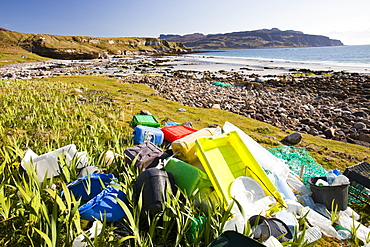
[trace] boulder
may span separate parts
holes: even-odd
[[[282,141],[294,145],[298,144],[302,139],[302,137],[301,133],[297,132],[295,132],[285,137]]]

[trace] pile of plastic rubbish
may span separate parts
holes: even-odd
[[[197,129],[173,122],[167,123],[162,127],[154,116],[136,114],[132,120],[134,146],[127,148],[121,156],[126,162],[135,166],[141,171],[135,182],[135,189],[142,198],[142,211],[154,215],[163,209],[165,191],[175,191],[179,189],[189,196],[198,196],[202,202],[212,201],[214,197],[226,207],[234,202],[231,210],[233,217],[226,222],[223,233],[210,246],[224,243],[235,244],[249,244],[253,246],[282,246],[281,242],[290,242],[298,228],[298,218],[305,216],[310,224],[304,236],[307,243],[311,243],[321,238],[322,234],[339,239],[349,239],[356,228],[357,237],[366,244],[370,229],[359,223],[359,215],[348,207],[348,191],[349,179],[336,170],[327,172],[309,156],[308,152],[301,148],[291,147],[281,147],[268,151],[237,127],[227,121],[222,127]],[[88,166],[86,152],[77,152],[75,145],[72,144],[49,153],[39,156],[28,149],[21,165],[28,170],[30,166],[34,168],[40,181],[59,174],[58,157],[64,155],[67,161],[74,157],[78,156],[77,168],[81,169],[79,178],[67,186],[73,194],[83,202],[79,209],[80,218],[91,221],[97,219],[115,222],[126,216],[121,203],[127,203],[126,196],[122,191],[116,178],[111,174],[104,174],[96,167]],[[338,218],[334,228],[329,215],[333,200],[338,209]],[[243,235],[243,231],[248,224],[253,227],[253,238]],[[84,246],[79,244],[83,239],[82,235],[75,239],[74,246]],[[205,220],[200,218],[195,220],[200,224]]]

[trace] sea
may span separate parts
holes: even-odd
[[[197,56],[203,56],[224,57],[229,58],[233,57],[240,58],[251,58],[261,60],[270,60],[288,62],[324,64],[349,66],[368,67],[370,66],[370,45],[354,45],[350,46],[341,46],[319,47],[282,48],[247,49],[232,49],[212,51],[203,53],[196,53]]]

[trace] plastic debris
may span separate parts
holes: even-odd
[[[84,202],[78,209],[82,219],[93,221],[97,219],[101,221],[113,222],[121,219],[126,215],[119,203],[118,199],[124,203],[128,203],[125,193],[121,189],[121,188],[113,174],[108,174],[94,173],[85,176],[82,178],[78,179],[67,185],[67,188],[73,193],[76,198],[80,198]]]
[[[309,227],[311,228],[307,228],[305,234],[304,238],[308,245],[318,240],[322,237],[322,234],[319,228],[317,227]]]
[[[359,222],[353,219],[349,216],[346,214],[340,214],[340,215],[337,221],[335,222],[345,228],[352,230],[353,229],[357,229],[356,233],[356,237],[357,237],[362,241],[365,243],[370,243],[369,240],[368,236],[370,236],[370,229],[365,226]]]
[[[308,179],[312,177],[326,176],[327,173],[325,169],[313,159],[305,148],[289,146],[282,146],[280,147],[272,148],[268,150],[271,153],[276,157],[285,161],[291,171],[298,177],[301,173],[302,165],[304,169],[302,179],[305,185],[308,185]]]
[[[100,222],[96,221],[94,221],[91,228],[86,231],[85,234],[90,238],[88,239],[92,239],[100,235],[102,229],[102,225]],[[85,235],[83,234],[79,234],[74,240],[72,244],[72,247],[87,247],[88,245],[88,244],[85,239]]]
[[[27,167],[33,167],[35,170],[38,178],[40,182],[43,182],[45,177],[50,178],[54,176],[58,176],[60,172],[60,168],[59,159],[65,159],[66,162],[69,163],[75,158],[77,159],[76,168],[80,169],[88,165],[88,158],[86,152],[77,152],[77,147],[73,144],[71,144],[55,150],[42,155],[38,155],[30,149],[26,150],[24,157],[21,162],[21,166],[27,171]]]
[[[290,171],[288,166],[286,165],[284,160],[278,158],[272,154],[262,146],[240,129],[229,122],[225,122],[223,129],[225,133],[232,131],[237,131],[237,132],[246,146],[247,146],[251,153],[259,164],[259,165],[275,174],[279,175],[281,178],[286,179]]]
[[[234,87],[229,83],[216,82],[212,82],[211,85],[213,85],[223,87]]]
[[[329,237],[338,238],[336,239],[341,239],[341,238],[335,229],[331,224],[331,221],[325,217],[313,210],[308,207],[303,207],[301,210],[301,214],[302,216],[307,214],[307,219],[311,225],[316,227],[325,235]]]

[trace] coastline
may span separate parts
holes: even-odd
[[[129,56],[117,56],[104,59],[74,60],[49,60],[41,62],[32,62],[28,63],[12,64],[0,66],[0,79],[26,79],[56,76],[85,75],[104,75],[118,77],[123,77],[133,75],[150,75],[155,76],[186,72],[188,75],[192,74],[197,78],[201,78],[203,74],[212,73],[224,78],[233,77],[237,74],[247,78],[250,77],[267,77],[284,76],[288,75],[293,76],[303,76],[322,75],[341,72],[349,74],[357,74],[366,76],[370,75],[370,63],[347,63],[325,62],[303,61],[291,61],[280,59],[250,58],[203,55],[195,54],[185,54],[172,56],[168,55],[158,56],[139,55]]]
[[[320,64],[297,63],[254,59],[242,60],[234,58],[219,58],[207,56],[184,55],[186,56],[148,56],[118,57],[106,59],[80,60],[51,60],[37,63],[17,64],[0,68],[0,79],[10,80],[25,79],[41,79],[46,77],[73,76],[85,75],[90,76],[104,76],[117,79],[122,82],[135,83],[143,83],[157,91],[170,100],[178,101],[187,106],[207,108],[216,108],[228,111],[264,122],[283,129],[287,129],[335,140],[370,147],[370,112],[369,108],[370,90],[370,75],[367,67],[347,66],[326,67]],[[233,87],[219,87],[210,84],[215,81],[231,83]],[[325,72],[333,69],[333,73]]]
[[[182,56],[172,57],[170,62],[165,63],[174,67],[173,70],[204,71],[217,72],[221,70],[232,72],[242,73],[246,75],[256,74],[260,76],[271,75],[282,75],[292,73],[296,70],[327,71],[353,73],[357,73],[366,75],[370,75],[370,64],[357,63],[346,63],[303,61],[289,61],[278,59],[247,58],[200,55],[184,55]]]

